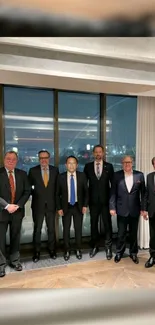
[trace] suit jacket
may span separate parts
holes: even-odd
[[[45,204],[46,204],[49,211],[55,212],[56,210],[56,201],[55,203],[56,195],[56,184],[58,173],[59,173],[58,168],[51,165],[49,165],[49,181],[47,187],[44,186],[44,184],[41,171],[41,167],[42,166],[38,165],[29,170],[28,178],[32,188],[31,195],[32,193],[32,205],[31,203],[32,210],[35,214],[39,213],[44,213],[45,211]]]
[[[64,212],[64,215],[68,210],[68,193],[67,176],[67,172],[64,172],[58,176],[57,185],[56,196],[57,210],[61,210],[61,208]],[[77,171],[76,173],[77,181],[77,200],[80,211],[82,212],[82,207],[87,207],[88,205],[88,193],[87,180],[84,173],[82,172]]]
[[[144,200],[144,210],[147,211],[150,218],[154,216],[155,216],[155,172],[154,172],[147,174],[146,189]]]
[[[114,176],[114,179],[111,191],[110,204],[110,210],[116,210],[116,213],[121,216],[125,216],[127,217],[129,215],[133,217],[139,217],[141,209],[142,210],[144,210],[144,204],[145,186],[145,182],[143,173],[139,171],[133,171],[133,184],[132,188],[130,192],[128,192],[127,187],[125,182],[125,178],[124,171],[122,170],[117,172],[116,172]]]
[[[109,206],[110,190],[110,189],[113,179],[114,172],[113,165],[104,161],[103,160],[103,165],[102,174],[99,180],[98,179],[95,173],[94,168],[94,162],[88,163],[85,165],[84,172],[86,175],[87,179],[89,183],[89,206],[94,205],[100,203],[106,206]]]
[[[15,200],[14,204],[16,204],[20,207],[15,213],[19,215],[19,217],[24,217],[24,206],[28,199],[30,195],[31,191],[26,172],[22,170],[15,168],[15,172],[16,190]],[[7,204],[11,203],[11,192],[10,188],[9,179],[5,168],[3,167],[1,168],[0,169],[0,198],[4,200],[4,201],[1,201],[2,206],[5,200]],[[0,221],[5,221],[9,220],[10,216],[10,215],[7,210],[3,209],[0,212]],[[4,208],[7,205],[3,206]]]

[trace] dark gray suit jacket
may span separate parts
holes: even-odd
[[[150,218],[154,216],[155,216],[155,172],[154,172],[147,174],[146,191],[144,199],[144,210],[147,211]]]
[[[139,217],[141,209],[142,210],[144,210],[144,204],[145,186],[145,182],[143,173],[139,171],[133,171],[133,186],[130,193],[128,192],[125,181],[124,171],[122,170],[114,173],[114,180],[112,184],[111,194],[110,201],[110,210],[116,210],[117,215],[123,216],[126,217],[130,215],[132,217]]]

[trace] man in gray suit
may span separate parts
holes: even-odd
[[[132,169],[133,161],[131,156],[125,156],[122,161],[123,169],[115,173],[114,178],[112,185],[110,201],[110,214],[113,216],[117,214],[118,232],[118,239],[117,243],[116,250],[115,262],[118,263],[121,259],[125,251],[126,245],[127,226],[129,225],[130,253],[130,257],[136,265],[139,261],[137,256],[138,250],[137,235],[139,219],[140,214],[144,216],[144,207],[145,183],[144,176],[142,172],[138,171]]]
[[[152,163],[154,170],[154,172],[149,173],[147,176],[146,186],[146,190],[144,202],[144,210],[145,208],[144,215],[144,219],[148,220],[148,215],[149,217],[149,222],[150,238],[149,249],[150,253],[150,257],[146,263],[144,267],[149,268],[155,265],[155,157],[152,158]]]

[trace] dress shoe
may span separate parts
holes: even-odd
[[[154,264],[155,266],[155,258],[152,257],[151,256],[145,264],[145,268],[149,268],[153,266]]]
[[[116,263],[120,262],[121,258],[121,254],[116,254],[114,259],[115,263]]]
[[[82,254],[81,250],[77,250],[76,253],[77,260],[78,258],[79,260],[82,259]]]
[[[0,277],[3,277],[7,274],[5,272],[5,268],[3,267],[1,267],[0,270]]]
[[[53,249],[53,251],[49,251],[49,254],[51,258],[55,260],[57,257],[56,253]]]
[[[130,255],[130,257],[135,264],[139,264],[139,260],[137,256],[138,255]]]
[[[90,258],[92,258],[99,252],[99,248],[97,247],[96,247],[92,249],[89,254],[90,256]]]
[[[11,267],[16,271],[22,271],[23,268],[22,267],[21,263],[16,263],[18,264],[13,265],[15,264],[10,264]]]
[[[67,261],[70,259],[70,255],[69,251],[66,251],[64,255],[64,260]]]
[[[38,252],[34,253],[33,259],[32,257],[34,263],[37,263],[40,259],[40,252]]]
[[[106,252],[106,254],[107,260],[111,260],[112,258],[112,253],[111,249],[107,249]]]

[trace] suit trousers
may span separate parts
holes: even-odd
[[[33,243],[34,251],[36,252],[40,252],[41,246],[41,235],[43,223],[43,222],[45,218],[47,228],[48,240],[48,248],[51,252],[52,251],[56,249],[56,242],[55,223],[56,213],[54,212],[49,211],[46,204],[45,203],[45,208],[43,212],[39,213],[37,212],[39,211],[32,210],[33,220],[34,224],[33,239]]]
[[[20,260],[20,235],[22,222],[22,218],[21,215],[17,209],[17,212],[10,214],[6,221],[0,221],[0,266],[6,266],[6,235],[8,227],[9,225],[10,235],[10,263],[14,265],[16,265]]]
[[[79,210],[78,203],[75,203],[74,207],[69,204],[68,205],[68,210],[64,215],[62,218],[63,228],[63,233],[64,247],[65,251],[69,251],[70,249],[70,232],[72,217],[73,216],[74,227],[75,231],[75,235],[76,249],[79,250],[81,249],[82,234],[82,230],[83,216],[82,212]]]
[[[155,258],[155,212],[150,219],[149,217],[149,221],[150,237],[150,241],[149,246],[150,256]]]
[[[129,251],[130,255],[137,255],[138,251],[138,240],[137,242],[138,231],[139,217],[133,217],[129,215],[130,216],[126,217],[118,215],[117,217],[118,233],[118,237],[116,247],[116,253],[121,255],[121,257],[124,253],[126,248],[126,244],[127,228],[129,224],[129,236],[130,246]]]
[[[99,216],[101,216],[105,231],[105,245],[106,249],[111,249],[112,243],[112,226],[111,217],[109,211],[109,206],[105,206],[99,203],[98,204],[91,206],[90,204],[90,208],[91,226],[91,240],[92,248],[97,247],[99,244],[99,232],[98,230]]]

